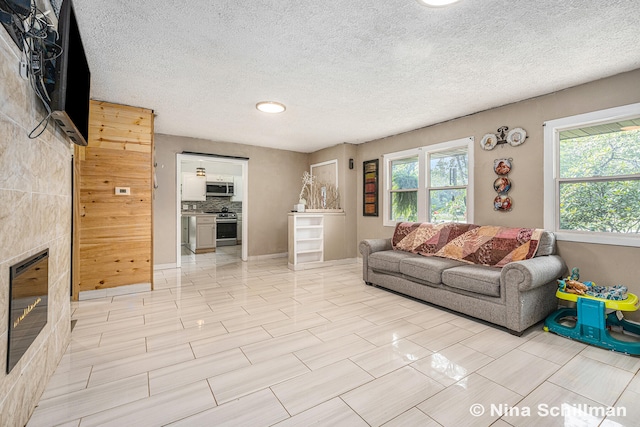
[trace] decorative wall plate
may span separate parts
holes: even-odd
[[[512,165],[511,162],[511,158],[508,159],[504,158],[502,159],[498,159],[494,160],[494,170],[496,174],[501,175],[507,175],[511,170]]]
[[[525,142],[527,135],[525,130],[521,128],[516,128],[509,131],[506,139],[509,144],[514,147],[520,145]]]
[[[497,211],[510,211],[512,208],[512,201],[510,197],[508,195],[504,194],[499,194],[494,200],[494,209]]]
[[[500,194],[505,194],[509,191],[510,191],[512,183],[511,183],[510,179],[505,176],[502,176],[497,178],[494,182],[493,186],[495,191]]]
[[[482,139],[480,142],[480,146],[485,150],[491,150],[496,146],[497,142],[497,136],[494,134],[486,134]]]

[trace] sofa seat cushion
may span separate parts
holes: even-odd
[[[442,283],[450,287],[484,295],[500,297],[500,283],[501,269],[486,266],[476,265],[464,265],[445,270],[442,275]]]
[[[375,271],[387,272],[400,274],[400,262],[405,259],[412,258],[420,258],[422,256],[402,251],[394,250],[387,250],[385,251],[375,252],[368,257],[368,266]]]
[[[407,276],[435,284],[440,284],[442,281],[442,272],[453,267],[468,265],[466,263],[445,258],[431,256],[429,257],[421,256],[402,259],[399,268],[401,273]]]

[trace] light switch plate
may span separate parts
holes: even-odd
[[[26,60],[21,60],[19,64],[19,74],[22,79],[28,79],[28,69]]]
[[[115,187],[115,194],[118,195],[130,195],[130,187]]]

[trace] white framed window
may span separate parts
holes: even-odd
[[[384,182],[383,201],[383,226],[393,226],[400,221],[425,222],[473,222],[473,137],[460,139],[383,155],[383,178]]]
[[[618,107],[544,122],[544,228],[555,232],[559,240],[629,246],[640,246],[640,103]]]

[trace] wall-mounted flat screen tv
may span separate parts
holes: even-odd
[[[54,120],[71,140],[76,144],[86,146],[88,138],[89,106],[90,100],[90,72],[71,0],[63,0],[58,21],[58,28],[59,38],[57,42],[62,48],[62,53],[55,61],[55,77],[52,85],[48,85],[47,90],[51,101],[50,106]]]

